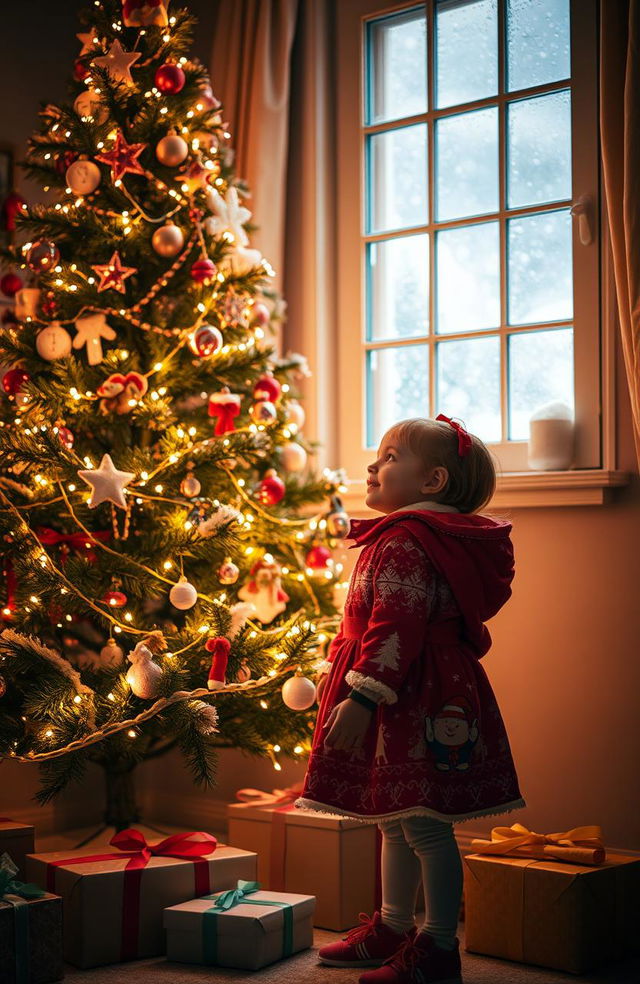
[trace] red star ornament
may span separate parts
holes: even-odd
[[[92,265],[92,269],[97,273],[100,278],[100,282],[97,289],[99,293],[108,289],[113,289],[121,293],[125,293],[124,280],[137,272],[137,268],[129,268],[122,266],[118,252],[116,250],[107,264]]]
[[[118,130],[115,143],[112,149],[106,152],[95,155],[97,160],[110,165],[112,172],[112,179],[114,183],[122,178],[125,173],[144,174],[144,169],[137,158],[146,148],[147,144],[128,144],[121,131]]]
[[[188,187],[189,194],[192,194],[201,189],[207,187],[209,181],[214,175],[213,170],[202,165],[199,160],[195,159],[189,163],[186,169],[177,175],[175,180]]]

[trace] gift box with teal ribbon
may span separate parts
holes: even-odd
[[[310,947],[313,942],[313,920],[316,898],[311,896],[261,890],[260,882],[239,880],[235,888],[164,909],[164,922],[167,938],[167,958],[174,961],[255,970]]]
[[[46,892],[34,884],[25,883],[17,878],[18,870],[6,852],[0,859],[0,984],[47,984],[61,979],[64,975],[62,951],[62,898]]]

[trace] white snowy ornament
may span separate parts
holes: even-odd
[[[184,574],[176,585],[172,587],[169,594],[169,599],[172,605],[181,610],[187,610],[193,607],[197,600],[197,590],[187,579]]]
[[[233,237],[233,241],[240,246],[248,246],[249,240],[243,226],[249,219],[252,213],[245,207],[239,204],[237,188],[233,186],[229,187],[224,198],[220,194],[214,187],[209,186],[206,191],[206,199],[209,209],[213,214],[205,220],[205,228],[210,235],[218,237],[226,233]]]
[[[90,365],[97,365],[103,360],[103,353],[101,339],[113,341],[116,337],[116,332],[109,326],[103,313],[94,313],[77,319],[75,323],[77,334],[73,340],[73,348],[79,349],[86,345],[87,358]]]
[[[91,117],[96,123],[101,124],[105,121],[108,115],[108,109],[98,94],[93,89],[87,89],[79,94],[74,101],[74,111],[82,118],[87,118]]]
[[[295,675],[286,681],[282,688],[282,698],[284,703],[291,709],[297,711],[305,710],[312,706],[316,697],[316,687],[313,681],[303,675],[301,671],[297,671]]]
[[[250,570],[250,580],[238,590],[238,597],[247,602],[251,602],[255,606],[257,618],[265,624],[271,622],[275,616],[283,611],[290,598],[281,587],[280,566],[268,552],[263,558],[255,563]]]
[[[76,160],[66,169],[65,179],[68,186],[75,195],[87,195],[96,190],[101,180],[101,173],[99,168],[93,161],[87,160]]]
[[[36,350],[41,357],[47,361],[53,361],[65,358],[70,355],[72,347],[72,341],[71,337],[64,327],[57,322],[52,322],[38,333],[36,340]]]
[[[210,705],[203,701],[197,700],[190,702],[197,715],[196,728],[201,735],[209,735],[219,731],[218,722],[218,713],[215,706]]]
[[[223,256],[217,264],[220,272],[227,276],[231,275],[239,277],[244,275],[262,263],[262,254],[256,249],[239,246]]]
[[[157,695],[159,684],[163,671],[153,660],[153,654],[142,641],[135,648],[127,657],[132,664],[126,675],[126,679],[133,693],[140,698],[149,699]]]
[[[100,652],[100,667],[103,669],[110,669],[120,666],[124,655],[123,651],[113,638],[110,638]]]
[[[108,501],[123,509],[127,509],[127,503],[124,494],[124,490],[135,477],[135,473],[131,473],[117,470],[109,454],[104,454],[98,469],[78,470],[78,476],[93,488],[88,504],[90,508],[95,508],[100,504]]]
[[[281,462],[287,472],[294,472],[302,470],[305,466],[307,462],[307,454],[304,448],[299,444],[295,442],[289,442],[280,449]]]

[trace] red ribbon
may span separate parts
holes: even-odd
[[[235,430],[234,418],[240,413],[240,407],[239,403],[228,402],[223,404],[210,402],[208,409],[208,415],[213,418],[217,418],[214,434],[217,436],[221,436],[226,433]]]
[[[53,529],[45,527],[36,527],[34,531],[40,542],[44,546],[52,546],[64,544],[78,551],[85,551],[90,561],[96,560],[92,540],[105,541],[109,539],[112,531],[106,530],[93,532],[89,535],[82,532],[67,534],[61,533]]]
[[[440,421],[444,421],[450,424],[458,433],[458,454],[463,457],[471,450],[472,444],[471,436],[468,433],[463,426],[453,420],[449,417],[443,414],[439,414],[435,419]]]
[[[205,856],[214,852],[217,846],[217,839],[208,833],[200,831],[175,834],[155,844],[148,844],[143,834],[132,827],[116,834],[109,843],[119,849],[119,853],[83,856],[47,862],[47,890],[55,894],[55,875],[57,867],[108,860],[121,860],[124,853],[129,859],[124,871],[121,937],[121,961],[136,959],[137,955],[140,917],[140,894],[142,874],[150,859],[155,856],[170,857],[192,860],[194,865],[195,897],[210,894],[209,866]]]

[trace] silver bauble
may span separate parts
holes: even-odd
[[[187,610],[193,607],[197,600],[197,589],[183,576],[178,583],[173,586],[169,594],[169,599],[172,605],[181,610]]]

